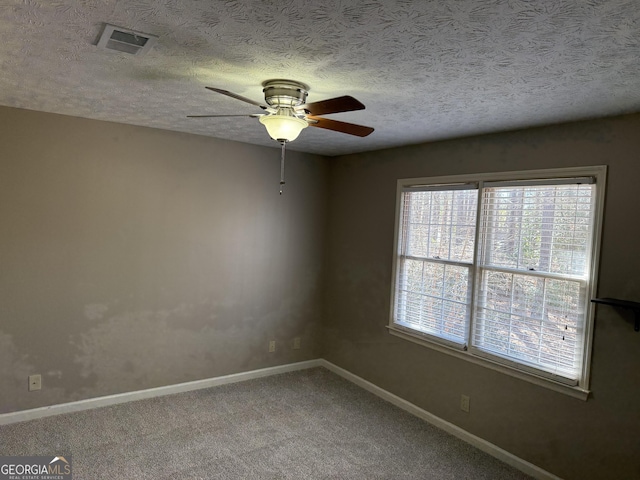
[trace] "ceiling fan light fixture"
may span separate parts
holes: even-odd
[[[296,139],[302,130],[308,126],[308,123],[302,119],[294,116],[274,114],[276,115],[266,115],[259,117],[259,121],[264,125],[271,138],[280,142],[290,142]]]

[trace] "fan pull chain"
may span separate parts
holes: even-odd
[[[279,192],[281,196],[283,191],[283,186],[285,183],[284,179],[285,157],[285,148],[286,142],[282,140],[281,145],[282,145],[281,152],[281,162],[280,183],[280,188]]]

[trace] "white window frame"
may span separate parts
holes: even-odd
[[[606,182],[607,167],[603,165],[595,166],[474,174],[404,179],[397,180],[396,213],[394,228],[394,246],[390,309],[389,332],[393,335],[501,372],[572,396],[584,400],[588,398],[590,392],[589,387],[595,306],[589,301],[596,296],[602,227]],[[464,346],[394,323],[394,312],[396,301],[396,283],[399,277],[401,247],[400,242],[403,214],[403,192],[410,187],[416,188],[433,186],[477,183],[480,188],[486,183],[511,181],[518,182],[529,180],[539,181],[577,178],[588,177],[595,179],[596,190],[593,208],[593,233],[590,260],[590,272],[584,307],[585,315],[582,369],[576,385],[572,385],[547,375],[543,375],[523,364],[506,360],[497,361],[474,347],[468,348],[473,330],[473,314],[468,321],[468,341]],[[481,202],[479,202],[476,229],[474,261],[470,271],[471,281],[470,289],[475,292],[475,285],[478,281],[478,270],[477,265],[479,225]]]

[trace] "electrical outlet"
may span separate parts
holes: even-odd
[[[461,395],[460,403],[460,407],[462,411],[469,413],[470,411],[470,397],[466,395]]]
[[[30,375],[28,378],[28,389],[29,391],[33,391],[40,390],[41,388],[41,375],[39,374],[33,374],[35,375]]]
[[[300,349],[301,347],[301,338],[299,337],[295,337],[293,340],[293,349]]]
[[[270,342],[269,340],[269,352],[272,353],[276,351],[276,342],[275,340],[271,340]]]

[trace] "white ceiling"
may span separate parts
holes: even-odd
[[[257,107],[205,90],[205,85],[222,88],[262,102],[261,82],[274,78],[290,78],[310,85],[309,102],[350,94],[367,105],[364,111],[328,115],[334,119],[371,126],[377,130],[366,139],[315,128],[307,128],[289,148],[318,154],[335,155],[489,132],[640,111],[640,6],[637,0],[466,0],[462,1],[392,0],[144,0],[1,0],[0,5],[0,104],[9,106],[180,131],[276,147],[256,118],[188,119],[187,114],[260,113]],[[95,47],[105,22],[159,36],[158,41],[146,56],[134,56]]]

